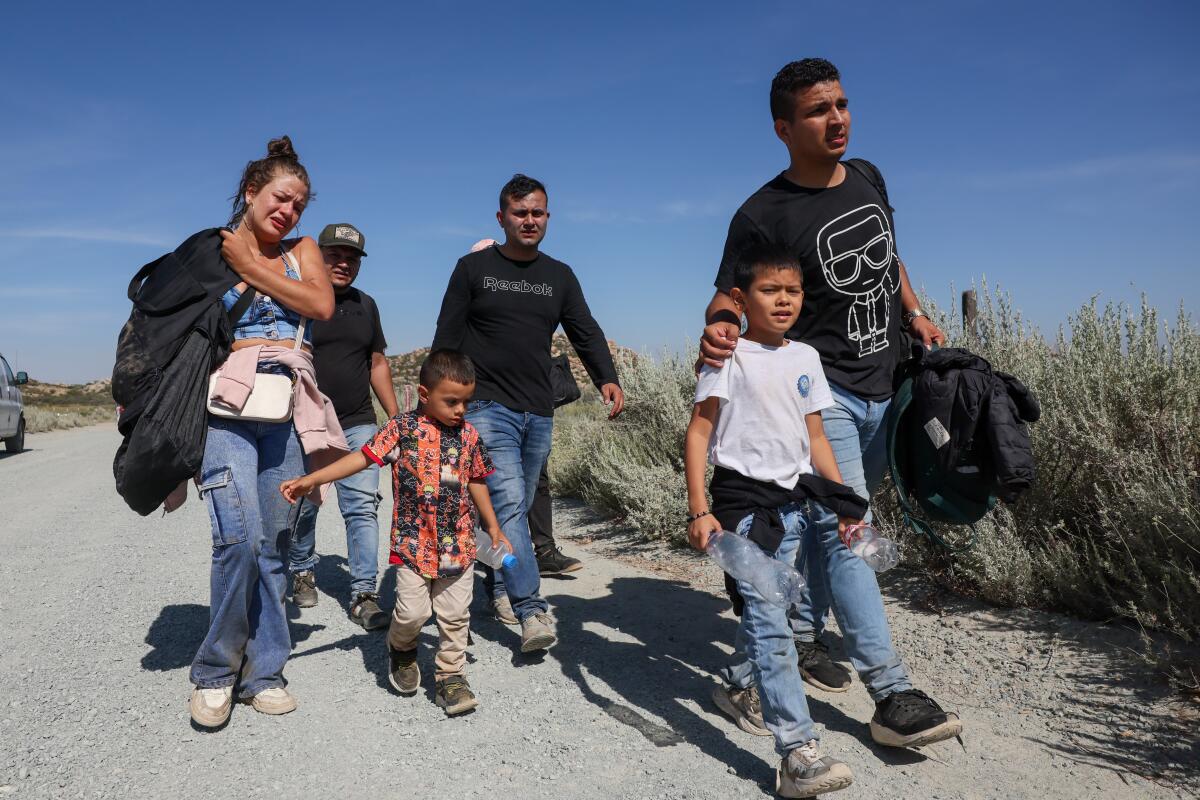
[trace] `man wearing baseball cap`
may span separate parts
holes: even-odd
[[[375,414],[370,395],[372,391],[389,417],[399,411],[387,361],[384,356],[386,344],[376,303],[368,294],[352,287],[366,255],[364,234],[348,222],[326,225],[317,239],[335,292],[335,313],[327,322],[313,321],[313,357],[319,388],[332,402],[351,449],[359,449],[376,433]],[[380,501],[378,466],[372,466],[336,483],[338,504],[345,524],[350,577],[350,619],[370,631],[388,626],[390,617],[377,603],[378,535],[377,507]],[[302,608],[315,606],[318,599],[314,569],[319,559],[315,552],[317,506],[304,500],[290,550],[290,568],[293,578],[293,603]]]

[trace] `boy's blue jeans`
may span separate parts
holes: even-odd
[[[817,737],[814,729],[797,664],[797,657],[786,609],[769,603],[748,582],[738,581],[737,585],[745,603],[737,632],[735,645],[741,661],[728,669],[727,673],[737,669],[744,689],[753,678],[759,688],[764,722],[774,737],[777,752],[783,755]],[[792,504],[779,509],[784,527],[784,536],[772,557],[791,565],[810,522],[808,506]],[[751,514],[738,523],[736,534],[747,537],[753,518]]]
[[[379,492],[379,467],[372,461],[367,468],[335,483],[339,508],[345,525],[351,593],[352,597],[362,593],[375,593],[377,584],[379,534],[377,511],[382,498]],[[317,517],[320,507],[306,500],[301,500],[298,523],[291,543],[290,556],[290,572],[295,573],[313,569],[319,560],[315,550]],[[346,427],[344,434],[352,452],[356,452],[374,436],[376,429],[373,424]]]
[[[199,489],[209,512],[213,543],[210,582],[210,628],[194,659],[190,674],[191,682],[202,689],[235,686],[240,698],[249,698],[267,688],[284,686],[282,671],[290,653],[291,641],[284,605],[287,582],[287,550],[298,511],[278,492],[282,481],[304,474],[304,456],[292,423],[245,422],[210,416]]]
[[[792,612],[791,627],[798,642],[814,642],[824,626],[831,605],[836,611],[847,655],[875,702],[892,693],[913,688],[906,668],[894,649],[875,573],[839,540],[836,515],[818,504],[814,508],[819,514],[806,531],[795,563],[808,582],[807,602]],[[886,431],[884,423],[890,400],[870,402],[832,385],[834,405],[822,411],[822,423],[845,483],[866,498],[881,482],[886,464]],[[749,684],[750,672],[742,657],[736,656],[723,674],[728,682],[742,689]]]
[[[484,588],[490,598],[497,599],[508,594],[515,616],[522,622],[531,615],[548,610],[548,603],[540,595],[540,576],[528,526],[528,510],[533,501],[540,472],[550,453],[554,418],[512,410],[494,401],[482,400],[469,403],[466,419],[477,430],[496,470],[486,479],[491,501],[502,530],[511,543],[518,563],[501,576],[489,567],[485,569]]]

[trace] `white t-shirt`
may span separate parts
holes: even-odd
[[[789,341],[784,347],[768,347],[746,339],[740,339],[734,352],[721,369],[704,366],[698,378],[695,403],[714,396],[720,399],[719,414],[710,439],[708,457],[710,463],[733,470],[746,477],[774,483],[786,489],[793,489],[800,475],[813,473],[805,416],[834,404],[817,352],[803,342]]]

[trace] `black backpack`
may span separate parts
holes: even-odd
[[[129,506],[143,516],[155,510],[178,484],[196,474],[201,465],[207,429],[207,376],[228,357],[232,343],[233,322],[243,314],[256,293],[248,289],[227,314],[219,298],[240,279],[221,257],[221,238],[217,228],[194,234],[175,250],[142,267],[129,284],[127,293],[134,307],[119,336],[112,379],[112,395],[122,409],[117,428],[124,438],[113,461],[116,487]]]

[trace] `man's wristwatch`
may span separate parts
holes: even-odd
[[[920,307],[916,307],[908,311],[905,311],[902,316],[902,325],[905,330],[910,329],[914,321],[918,318],[923,317],[928,318],[928,316]]]

